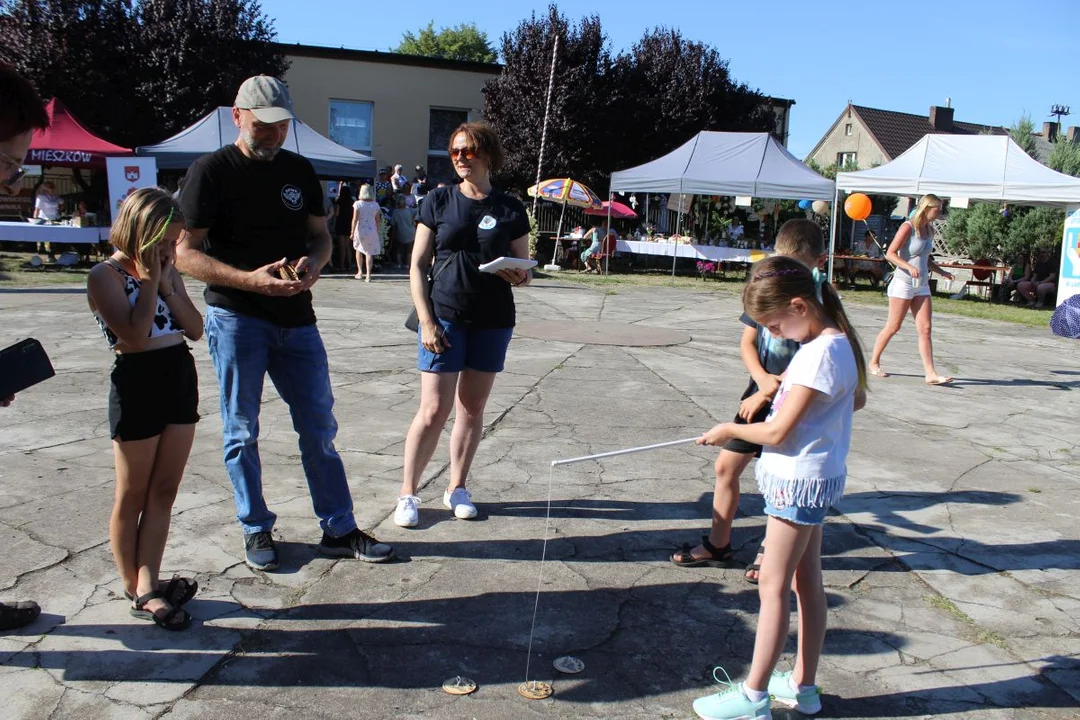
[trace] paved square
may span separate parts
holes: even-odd
[[[339,437],[361,526],[396,546],[401,561],[383,566],[325,559],[313,551],[319,538],[287,409],[267,382],[260,440],[266,497],[278,517],[282,572],[257,574],[242,564],[242,540],[221,458],[217,387],[204,342],[195,344],[203,418],[177,502],[163,572],[196,575],[203,589],[188,607],[197,621],[187,633],[167,633],[129,617],[108,548],[107,529],[114,479],[106,415],[109,354],[79,289],[0,290],[3,344],[31,335],[45,343],[59,374],[0,412],[0,597],[39,600],[43,617],[22,632],[0,637],[0,717],[23,718],[689,718],[692,699],[710,691],[713,665],[741,677],[751,657],[757,598],[738,570],[680,570],[666,560],[673,548],[697,540],[709,517],[714,451],[689,446],[551,469],[552,460],[692,436],[733,415],[746,380],[737,347],[740,307],[735,294],[652,287],[589,288],[547,280],[517,293],[521,321],[629,323],[664,330],[667,345],[596,344],[589,325],[554,340],[550,324],[522,328],[488,406],[488,429],[469,482],[481,512],[477,522],[456,521],[441,505],[448,460],[446,437],[426,475],[419,528],[399,529],[390,520],[400,481],[403,436],[419,401],[414,339],[402,327],[409,303],[405,278],[383,275],[368,285],[337,276],[316,285],[316,306],[332,366]],[[952,388],[925,388],[910,323],[891,344],[884,363],[894,377],[874,381],[867,410],[857,413],[846,496],[826,527],[825,572],[831,610],[821,673],[825,718],[1080,718],[1080,453],[1076,440],[1080,383],[1080,345],[1031,328],[939,315],[934,330],[940,369],[962,379]],[[554,683],[553,698],[530,702],[519,697],[539,575],[550,482],[552,507],[530,676]],[[763,533],[761,503],[748,470],[734,538],[740,560],[749,561]],[[867,347],[885,320],[885,307],[849,307]],[[474,695],[455,697],[440,691],[441,682],[458,674],[479,683]],[[551,661],[568,653],[587,663],[581,675],[557,675]]]

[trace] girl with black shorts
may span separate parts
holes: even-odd
[[[91,270],[88,281],[89,306],[116,357],[111,376],[108,413],[116,467],[117,487],[110,523],[110,544],[127,596],[133,603],[131,614],[168,630],[183,630],[190,626],[191,617],[180,607],[194,596],[198,586],[192,578],[177,578],[160,583],[159,572],[171,520],[171,510],[194,438],[198,399],[197,377],[194,360],[184,338],[196,340],[202,337],[203,318],[187,295],[182,279],[173,266],[176,242],[185,226],[178,207],[168,194],[153,187],[133,192],[123,201],[109,239],[116,252]]]

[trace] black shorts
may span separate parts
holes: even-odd
[[[763,446],[734,438],[724,445],[722,449],[741,454],[752,454],[756,457],[760,457]],[[734,423],[741,425],[762,422],[766,420],[771,410],[771,401],[755,414],[749,422],[740,417],[737,412]],[[758,389],[755,382],[751,381],[741,397],[740,402],[757,392]]]
[[[198,379],[193,357],[187,345],[182,343],[161,349],[138,353],[118,354],[111,375],[108,415],[112,439],[123,442],[147,439],[161,434],[168,424],[192,424],[198,422]]]

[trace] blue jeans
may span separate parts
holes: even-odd
[[[238,519],[245,534],[272,530],[276,517],[264,503],[258,447],[259,421],[264,378],[268,374],[290,411],[313,504],[323,531],[337,538],[356,529],[352,500],[342,461],[333,444],[338,427],[332,411],[333,401],[326,353],[316,324],[295,328],[281,328],[271,322],[210,305],[206,311],[205,332],[220,387],[225,467],[233,487]]]

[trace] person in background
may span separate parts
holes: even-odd
[[[876,288],[883,277],[884,263],[869,260],[849,261],[845,265],[848,284],[853,288],[856,283],[856,276],[861,273],[870,276],[872,287]],[[864,235],[862,247],[854,250],[854,254],[859,254],[872,259],[879,259],[883,256],[881,249],[874,240],[873,233],[867,229]]]
[[[395,206],[391,218],[391,226],[394,232],[394,239],[399,270],[405,268],[410,262],[417,221],[417,211],[408,205],[406,196],[399,195],[395,201]]]
[[[398,193],[402,192],[408,180],[403,171],[403,166],[399,164],[393,166],[393,173],[390,179],[391,186],[394,193]]]
[[[393,194],[393,187],[389,179],[390,173],[389,169],[380,169],[374,187],[374,200],[381,206],[385,206],[390,200]]]
[[[369,283],[375,256],[382,254],[382,243],[380,233],[380,227],[383,221],[382,211],[375,199],[375,193],[371,185],[365,184],[360,189],[358,201],[353,205],[353,217],[350,235],[355,252],[358,269],[355,278]]]
[[[352,225],[353,205],[353,197],[350,185],[342,180],[339,184],[338,196],[334,203],[333,234],[338,257],[336,265],[346,271],[350,270],[353,257],[350,235]]]
[[[18,193],[18,186],[25,172],[23,164],[35,130],[48,128],[49,121],[45,108],[35,88],[8,66],[0,62],[0,194],[14,195]],[[20,628],[30,624],[41,614],[40,606],[32,601],[0,602],[0,633]],[[14,395],[0,398],[0,407],[8,407],[15,399]]]
[[[1029,258],[1019,257],[1009,264],[1009,268],[997,290],[997,299],[1001,302],[1008,302],[1010,301],[1020,282],[1031,280],[1031,264]]]
[[[742,240],[744,233],[744,229],[739,218],[737,217],[732,217],[729,229],[729,234],[730,242],[733,247]]]
[[[423,166],[417,165],[415,168],[415,176],[412,182],[413,188],[413,193],[419,200],[429,193],[431,189],[426,172]]]
[[[1028,301],[1028,307],[1042,307],[1045,303],[1048,296],[1052,296],[1056,293],[1058,272],[1060,264],[1060,257],[1053,254],[1048,250],[1040,249],[1037,253],[1031,269],[1030,278],[1017,283],[1017,295]]]
[[[62,202],[61,198],[57,195],[54,182],[46,180],[41,185],[36,195],[34,207],[33,218],[51,222],[59,221]],[[52,244],[48,242],[38,242],[37,247],[37,252],[47,254],[48,260],[56,260]]]

